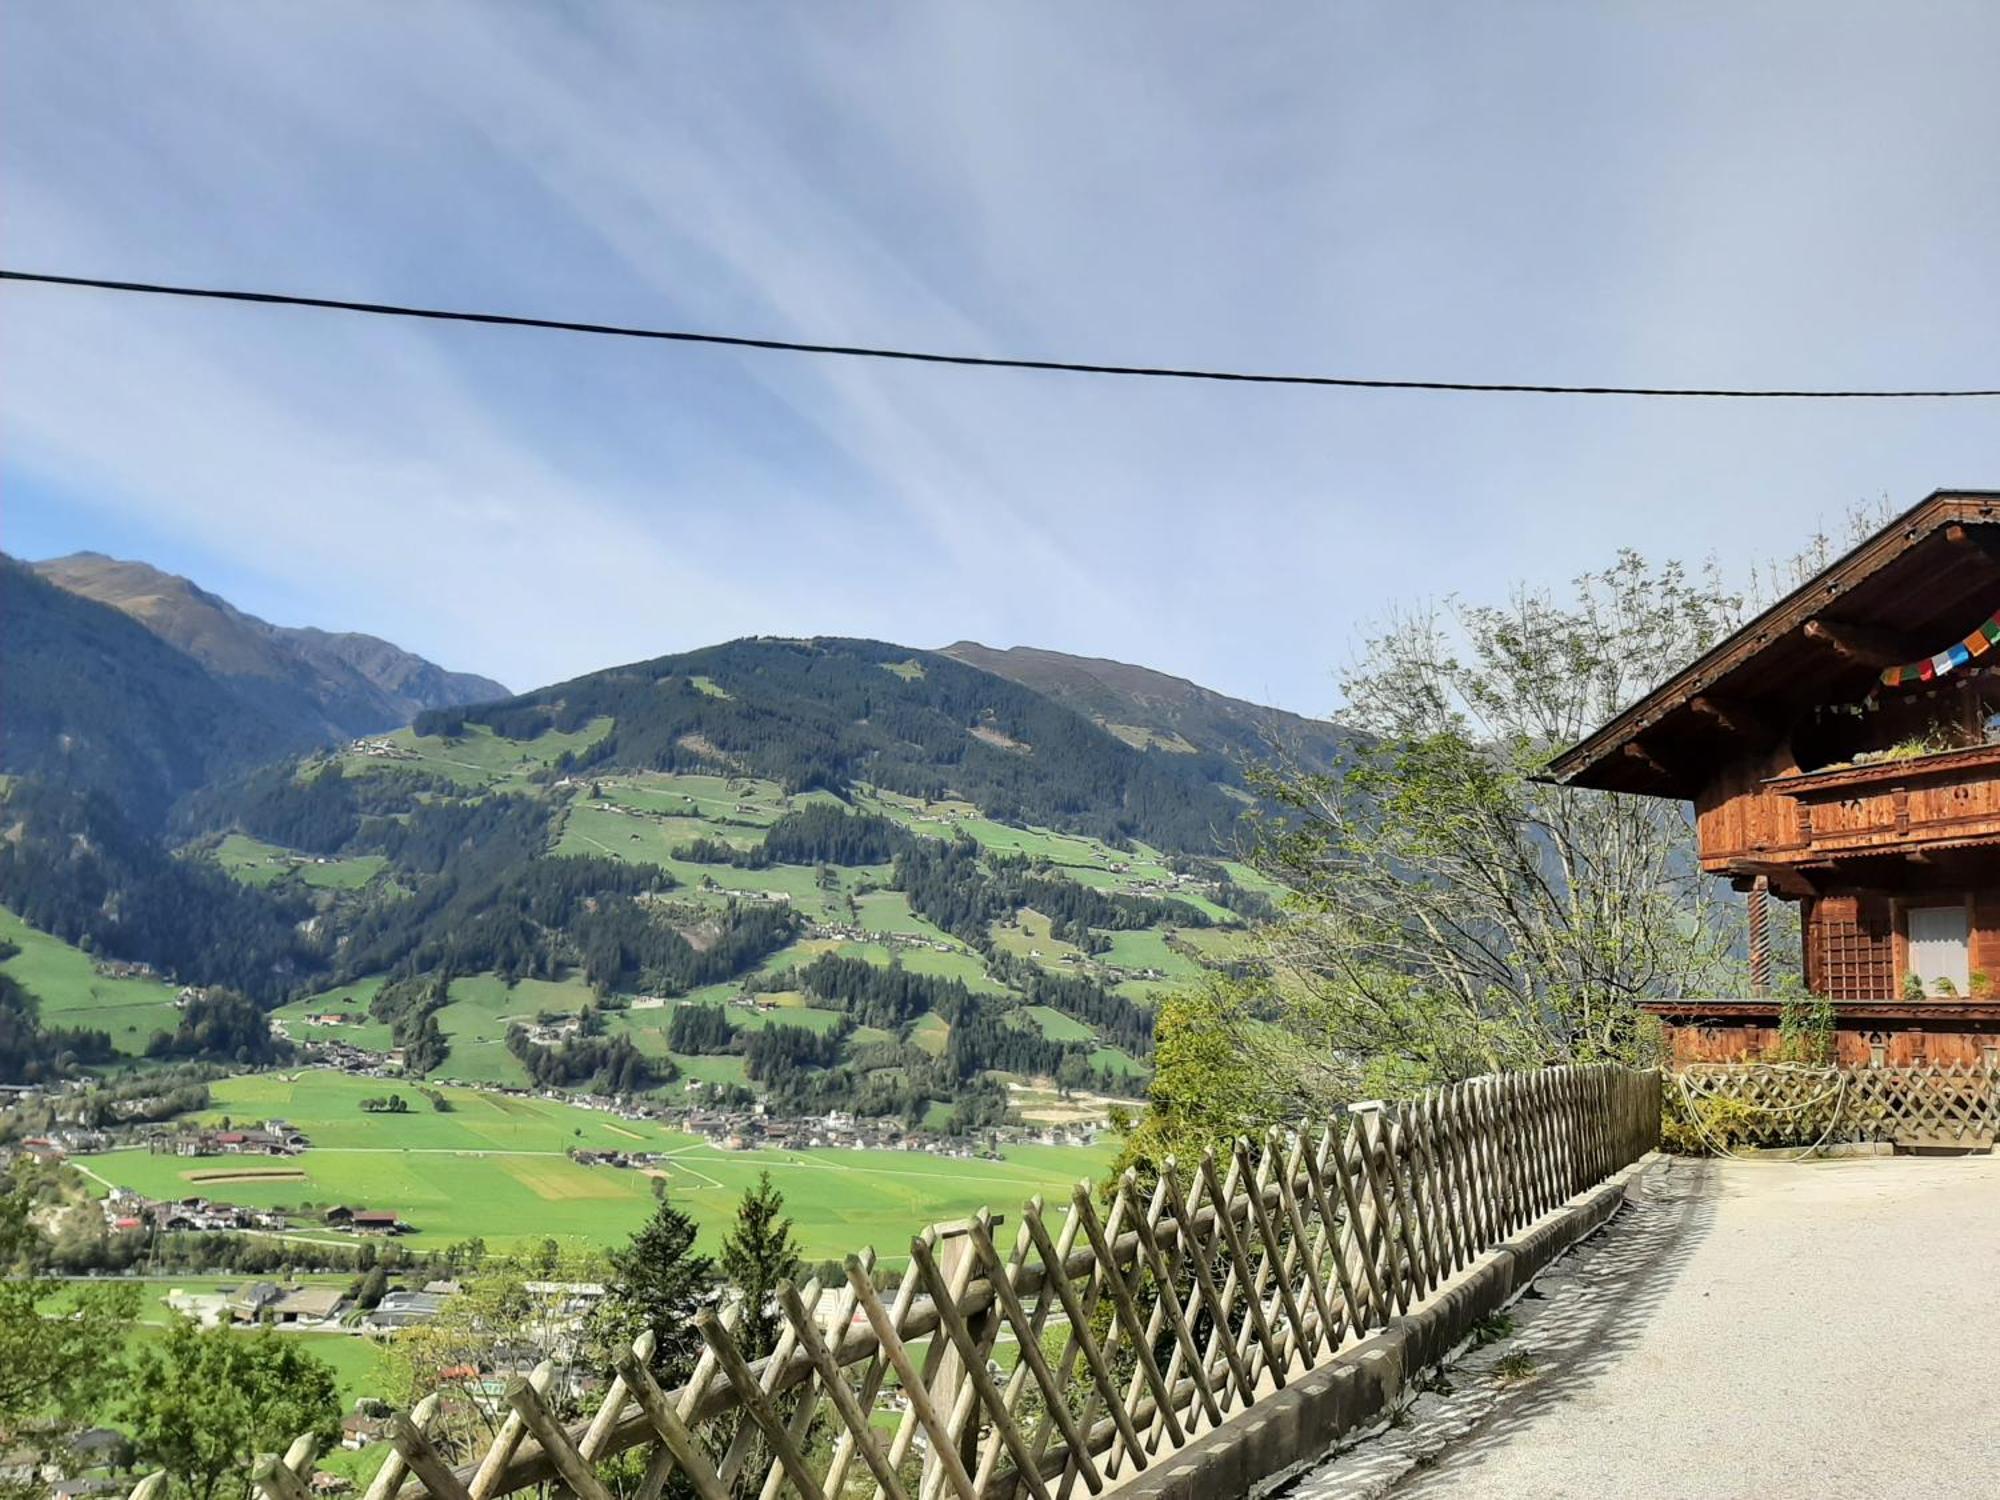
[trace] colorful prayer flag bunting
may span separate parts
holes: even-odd
[[[1956,643],[1928,659],[1882,670],[1879,681],[1883,686],[1894,687],[1941,678],[1967,664],[1975,657],[1983,655],[2000,641],[2000,611],[1996,611],[1961,642]]]

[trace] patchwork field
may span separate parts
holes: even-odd
[[[808,1257],[833,1257],[873,1244],[887,1257],[901,1259],[911,1236],[933,1221],[961,1217],[986,1204],[1005,1212],[1037,1193],[1063,1200],[1078,1180],[1102,1176],[1113,1148],[1016,1147],[997,1163],[893,1151],[729,1152],[658,1125],[548,1101],[445,1088],[449,1112],[438,1112],[415,1090],[320,1070],[240,1076],[216,1083],[208,1119],[284,1118],[310,1135],[314,1145],[301,1156],[281,1163],[179,1158],[125,1150],[81,1159],[96,1179],[164,1198],[200,1191],[224,1202],[297,1209],[303,1203],[393,1209],[418,1227],[411,1248],[435,1248],[476,1236],[496,1250],[552,1238],[580,1248],[618,1245],[652,1211],[652,1178],[644,1171],[578,1166],[564,1154],[572,1148],[665,1152],[659,1170],[675,1199],[698,1220],[705,1248],[715,1249],[743,1191],[767,1168],[783,1190]],[[387,1088],[409,1099],[408,1114],[363,1114],[358,1102]]]
[[[726,816],[748,823],[761,818],[755,827],[739,827],[676,813],[661,815],[636,812],[610,801],[580,801],[565,811],[554,853],[605,856],[663,867],[695,900],[711,894],[719,902],[731,893],[784,896],[794,909],[813,919],[846,918],[846,900],[863,886],[880,885],[889,877],[888,866],[839,867],[825,885],[814,868],[798,865],[773,865],[760,870],[723,864],[705,864],[676,858],[674,851],[699,838],[715,839],[740,847],[749,847],[760,839],[762,822],[773,821],[781,810],[748,805]],[[706,781],[716,778],[673,778]]]

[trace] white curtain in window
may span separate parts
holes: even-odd
[[[1913,908],[1907,911],[1910,971],[1921,979],[1928,991],[1940,979],[1949,980],[1961,995],[1967,991],[1969,979],[1969,932],[1967,910],[1962,903],[1957,905]]]

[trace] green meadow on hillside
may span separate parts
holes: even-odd
[[[1166,933],[1158,928],[1111,933],[1109,950],[1096,956],[1104,963],[1123,970],[1151,970],[1160,972],[1170,980],[1185,981],[1197,978],[1202,970],[1200,964],[1168,944]]]
[[[30,927],[12,912],[0,907],[0,936],[21,949],[0,967],[39,998],[43,1023],[54,1026],[85,1026],[106,1030],[119,1053],[140,1057],[156,1031],[172,1031],[178,1023],[175,986],[156,979],[107,977],[96,972],[93,958],[58,938]]]
[[[392,747],[393,754],[387,758],[353,747],[338,758],[349,775],[410,769],[441,776],[470,789],[485,790],[525,781],[529,775],[550,766],[565,753],[579,753],[611,731],[613,721],[603,717],[571,733],[550,730],[528,742],[502,738],[484,725],[468,723],[461,734],[450,739],[417,735],[407,728],[374,738]]]
[[[369,1003],[384,982],[378,977],[320,992],[274,1010],[273,1017],[282,1022],[286,1032],[294,1041],[344,1041],[351,1045],[373,1051],[388,1051],[393,1045],[390,1026],[372,1019],[368,1013]],[[307,1024],[307,1016],[342,1015],[351,1018],[347,1024],[327,1025]]]
[[[313,889],[356,890],[366,885],[388,865],[382,855],[370,854],[334,859],[302,855],[238,832],[224,836],[213,855],[226,872],[250,885],[269,886],[292,879]]]

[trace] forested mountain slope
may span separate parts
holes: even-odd
[[[191,657],[280,724],[314,739],[335,740],[401,727],[423,710],[506,697],[507,689],[489,678],[449,671],[372,635],[275,626],[244,612],[187,579],[144,564],[83,552],[32,564],[38,574],[72,593],[115,607]]]
[[[237,765],[268,759],[319,737],[235,692],[191,658],[114,608],[64,591],[12,559],[0,559],[0,771],[102,791],[144,824],[157,824],[175,799]]]
[[[1354,734],[1333,724],[1223,695],[1187,680],[1138,665],[1029,647],[995,649],[970,640],[943,647],[941,653],[1020,684],[1078,711],[1132,745],[1186,754],[1206,751],[1238,762],[1269,759],[1273,740],[1311,770],[1325,770],[1341,762]]]
[[[750,639],[613,669],[500,702],[424,712],[410,728],[326,743],[323,731],[277,721],[270,695],[245,694],[257,633],[191,638],[214,663],[243,670],[223,679],[120,613],[13,568],[7,596],[44,665],[9,678],[28,710],[9,717],[11,766],[28,774],[0,793],[0,901],[94,976],[38,995],[45,1021],[22,1023],[54,1065],[83,1048],[249,1066],[336,1042],[334,1057],[385,1057],[430,1078],[763,1102],[781,1112],[847,1111],[971,1129],[1061,1090],[1128,1092],[1146,1076],[1160,991],[1250,962],[1249,928],[1269,914],[1272,890],[1225,856],[1244,797],[1239,759],[1215,749],[1142,749],[1045,694],[946,656],[871,641]],[[132,965],[150,981],[207,989],[167,1027],[109,1013]],[[118,736],[168,740],[154,764]],[[56,712],[69,678],[91,684],[76,708]],[[189,620],[237,624],[225,607]]]
[[[1107,839],[1141,838],[1165,848],[1210,854],[1224,847],[1243,802],[1222,789],[1240,773],[1217,753],[1173,754],[1139,749],[1049,696],[950,657],[880,642],[837,638],[753,638],[602,671],[497,704],[424,714],[414,727],[431,734],[475,722],[516,740],[609,719],[610,730],[576,758],[575,765],[743,773],[775,780],[790,790],[842,790],[858,781],[911,797],[961,797],[991,817],[1089,833]]]

